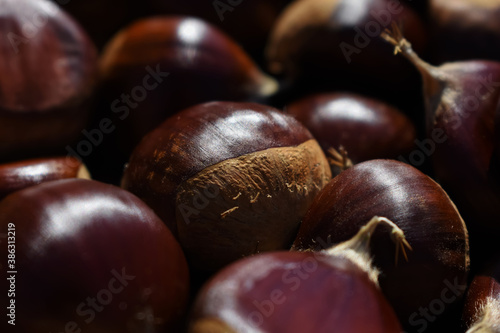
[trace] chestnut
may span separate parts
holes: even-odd
[[[341,146],[345,148],[351,161],[357,163],[372,159],[381,158],[395,159],[412,151],[415,147],[416,133],[415,127],[409,119],[397,109],[381,101],[353,93],[342,93],[325,93],[310,95],[287,105],[286,111],[306,126],[311,132],[326,153],[331,148],[337,149]]]
[[[307,129],[293,118],[271,107],[255,103],[209,102],[188,108],[169,118],[154,130],[147,134],[134,151],[124,172],[122,187],[132,192],[148,204],[177,236],[193,269],[205,272],[212,272],[237,259],[259,252],[289,248],[304,214],[315,196],[331,178],[329,164],[319,145]]]
[[[396,60],[385,56],[392,51],[377,36],[394,21],[403,21],[409,38],[420,51],[426,46],[426,32],[419,16],[410,8],[397,1],[382,0],[299,0],[291,3],[281,14],[271,32],[268,44],[265,52],[271,72],[297,84],[303,83],[306,89],[320,91],[327,89],[340,89],[376,91],[381,94],[389,92],[394,98],[398,95],[395,91],[407,91],[418,76],[415,70],[404,59]]]
[[[227,267],[216,275],[206,284],[198,295],[193,308],[189,329],[189,333],[216,332],[229,332],[233,333],[248,332],[342,332],[347,333],[370,332],[401,332],[401,327],[393,310],[379,289],[377,280],[380,272],[371,265],[369,244],[371,235],[377,226],[383,222],[390,226],[397,246],[409,246],[401,230],[390,221],[379,217],[375,217],[350,240],[321,252],[270,252],[243,259]]]
[[[452,1],[442,0],[430,0],[429,3],[430,28],[432,37],[430,51],[433,64],[440,64],[444,62],[473,59],[487,59],[500,61],[500,50],[497,45],[500,43],[500,23],[498,19],[500,11],[500,1],[496,0],[481,1],[471,0],[456,0]]]
[[[61,179],[72,178],[79,178],[90,179],[90,175],[85,165],[78,159],[71,157],[55,157],[53,158],[43,158],[26,160],[4,164],[0,164],[0,200],[9,194],[16,191],[45,182]]]
[[[485,269],[474,277],[469,287],[463,312],[463,318],[464,322],[469,329],[467,333],[492,332],[497,332],[500,328],[500,257],[497,256],[493,261],[489,263]]]
[[[0,32],[4,37],[0,42],[2,53],[0,88],[0,161],[11,161],[17,159],[45,156],[64,152],[64,147],[78,138],[88,119],[90,110],[89,104],[96,81],[97,67],[97,56],[95,47],[81,27],[58,6],[47,0],[9,0],[0,2]]]
[[[179,245],[169,230],[148,206],[133,195],[117,187],[89,180],[79,179],[64,179],[45,183],[18,191],[8,196],[0,202],[0,229],[8,234],[8,242],[11,256],[2,255],[2,289],[11,293],[2,303],[15,308],[9,311],[19,332],[75,332],[79,330],[95,332],[174,332],[179,326],[188,301],[189,279],[187,263]],[[12,326],[2,319],[2,331],[7,333]]]
[[[378,231],[373,234],[372,244],[373,262],[383,273],[379,278],[381,289],[396,312],[403,327],[410,331],[423,331],[455,303],[459,301],[466,288],[466,281],[469,270],[469,254],[468,231],[457,209],[444,190],[432,179],[410,165],[394,160],[372,160],[357,164],[333,178],[315,198],[304,218],[293,246],[293,250],[317,250],[348,239],[355,234],[363,222],[376,215],[388,218],[403,230],[413,249],[408,255],[408,262],[401,262],[395,267],[392,254],[395,249],[386,245],[390,236],[387,232]]]
[[[100,62],[101,86],[105,110],[116,120],[117,132],[117,145],[128,155],[143,136],[172,114],[194,104],[214,100],[258,100],[270,95],[278,88],[276,81],[262,72],[241,48],[225,34],[215,27],[199,19],[191,17],[161,16],[139,20],[119,32],[106,46]]]

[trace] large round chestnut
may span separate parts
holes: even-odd
[[[334,178],[317,196],[303,220],[293,247],[296,250],[315,249],[350,239],[365,221],[376,215],[387,217],[402,229],[413,249],[408,255],[408,262],[394,263],[394,247],[389,245],[390,233],[378,230],[373,236],[372,245],[375,266],[381,269],[380,284],[382,290],[395,310],[403,327],[413,331],[429,326],[454,303],[460,299],[466,288],[466,281],[469,269],[469,253],[468,234],[465,224],[455,206],[443,189],[430,178],[413,167],[404,163],[392,160],[372,160],[355,165]]]
[[[10,296],[1,298],[4,310],[13,303],[15,328],[22,332],[74,332],[78,331],[105,332],[172,332],[178,325],[187,305],[189,281],[187,263],[179,245],[169,230],[149,207],[132,194],[117,187],[89,180],[70,179],[48,182],[13,193],[0,202],[0,229],[9,237],[1,240],[9,245],[11,256],[2,255],[2,290],[13,292]],[[2,319],[2,332],[8,332],[12,326]]]
[[[80,178],[89,179],[90,177],[87,169],[83,163],[75,158],[71,157],[56,157],[52,158],[41,158],[3,164],[0,164],[0,200],[9,194],[16,191],[48,181],[71,178]]]
[[[55,152],[64,152],[64,147],[74,141],[85,126],[90,110],[89,103],[95,85],[97,70],[97,57],[95,47],[77,23],[56,5],[46,0],[2,0],[0,4],[0,32],[4,38],[0,39],[0,48],[2,52],[0,87],[0,161],[38,156]]]
[[[264,74],[236,43],[220,30],[202,20],[189,17],[162,16],[142,19],[125,28],[112,39],[104,50],[100,65],[103,99],[105,103],[105,110],[117,119],[118,144],[126,153],[130,153],[143,136],[175,112],[198,103],[214,100],[258,100],[271,94],[278,88],[275,80]]]
[[[288,248],[292,243],[301,220],[313,199],[331,177],[329,165],[319,145],[306,128],[293,118],[271,107],[253,103],[211,102],[188,108],[169,118],[144,138],[134,151],[125,171],[122,186],[138,196],[151,206],[155,211],[176,234],[192,266],[203,271],[213,271],[241,257],[260,252]]]
[[[369,87],[371,91],[377,90],[395,91],[403,86],[407,91],[415,78],[418,82],[418,75],[405,60],[397,60],[390,56],[392,50],[379,37],[380,33],[390,26],[391,22],[404,22],[405,32],[420,51],[424,48],[426,41],[426,34],[423,23],[415,12],[398,1],[382,0],[299,0],[293,2],[282,12],[271,33],[266,52],[270,70],[275,74],[280,74],[295,82],[305,81],[307,86],[314,86],[320,89],[332,87],[346,89],[351,88]]]
[[[324,93],[311,95],[290,104],[286,107],[287,112],[305,125],[311,132],[326,153],[331,148],[337,149],[341,146],[345,148],[352,163],[357,163],[372,159],[381,158],[396,159],[400,156],[410,152],[415,147],[416,132],[415,127],[408,118],[397,109],[381,101],[353,93]]]
[[[431,32],[431,37],[432,46],[430,51],[434,64],[440,64],[444,62],[469,59],[487,59],[500,61],[500,50],[498,46],[500,42],[500,0],[456,0],[452,1],[446,0],[429,0],[430,11],[429,9]]]

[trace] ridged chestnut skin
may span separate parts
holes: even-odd
[[[237,259],[257,252],[290,248],[301,219],[315,196],[331,177],[330,167],[320,147],[306,128],[293,118],[271,107],[253,103],[211,102],[186,109],[168,119],[144,138],[134,151],[124,173],[122,187],[137,195],[154,209],[179,239],[192,266],[202,270],[213,271]]]
[[[429,12],[432,41],[432,46],[430,51],[433,63],[438,64],[450,61],[455,61],[469,59],[487,59],[500,61],[500,50],[497,45],[500,43],[500,22],[498,18],[500,14],[500,0],[494,0],[481,1],[475,0],[456,0],[452,1],[444,0],[429,0]]]
[[[500,314],[500,257],[497,255],[480,273],[476,274],[469,287],[463,310],[463,318],[464,324],[468,327],[480,320],[483,314],[482,307],[488,302],[488,298],[492,298],[497,300],[496,309],[495,307],[496,314]],[[497,318],[497,322],[500,321],[500,318]]]
[[[144,135],[155,128],[170,115],[187,107],[203,102],[215,100],[230,100],[237,101],[258,100],[273,93],[277,88],[276,81],[263,73],[243,50],[223,32],[206,22],[192,17],[170,16],[159,16],[139,20],[120,31],[106,46],[100,61],[101,90],[105,113],[116,120],[119,147],[129,154]]]
[[[392,309],[376,284],[368,278],[368,274],[350,261],[342,257],[331,257],[321,254],[293,252],[274,252],[243,259],[222,270],[206,284],[198,295],[193,308],[189,329],[189,333],[216,332],[236,333],[243,332],[323,332],[365,332],[376,333],[401,332],[401,327]]]
[[[133,195],[117,187],[89,180],[77,179],[69,179],[48,182],[13,193],[0,202],[0,229],[6,233],[13,224],[15,230],[8,237],[15,235],[15,260],[14,267],[7,266],[7,255],[2,257],[2,289],[9,290],[6,278],[11,276],[5,268],[16,270],[15,281],[16,329],[22,332],[57,332],[78,330],[96,332],[155,332],[174,331],[186,308],[189,290],[189,278],[186,260],[179,245],[171,233],[149,207]],[[6,320],[2,320],[2,332],[8,332]],[[4,308],[12,297],[6,298],[1,300]]]
[[[375,99],[352,93],[322,93],[308,96],[287,105],[286,111],[306,126],[311,132],[325,152],[332,147],[338,150],[340,146],[344,147],[353,163],[357,163],[372,159],[395,159],[412,151],[415,147],[416,131],[414,126],[410,120],[396,108]]]
[[[455,206],[441,187],[430,178],[410,165],[394,160],[372,160],[358,164],[336,176],[318,195],[304,218],[292,249],[316,249],[350,239],[368,219],[374,216],[383,216],[397,224],[404,232],[413,251],[408,252],[408,262],[401,259],[395,265],[394,258],[394,245],[391,244],[388,232],[378,229],[372,237],[371,248],[374,259],[374,266],[379,268],[383,273],[379,279],[381,288],[396,312],[403,327],[412,331],[419,327],[422,316],[419,312],[420,307],[428,309],[432,301],[441,299],[443,290],[449,288],[447,307],[458,300],[464,292],[469,268],[469,249],[467,229]],[[449,285],[457,286],[451,291]]]
[[[274,74],[280,74],[294,82],[306,81],[305,86],[315,86],[317,90],[331,87],[343,89],[369,87],[372,91],[383,87],[387,90],[400,89],[402,84],[407,91],[416,77],[416,73],[403,58],[398,60],[390,56],[392,49],[378,37],[385,28],[389,28],[392,21],[404,23],[405,33],[419,51],[426,45],[426,33],[422,21],[413,10],[396,1],[378,0],[297,0],[287,6],[278,19],[270,35],[266,53],[270,71]]]
[[[75,158],[71,157],[55,157],[53,158],[45,158],[26,160],[4,164],[0,164],[0,200],[9,194],[16,191],[48,181],[71,178],[91,178],[84,164]]]
[[[0,39],[0,49],[2,53],[0,88],[0,161],[11,161],[15,159],[37,157],[57,152],[64,153],[64,147],[78,138],[89,117],[91,99],[96,81],[97,67],[97,56],[95,47],[79,25],[56,5],[47,0],[2,0],[0,4],[0,33],[5,37]]]

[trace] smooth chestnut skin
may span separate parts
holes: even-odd
[[[482,306],[488,302],[488,298],[492,298],[498,301],[497,306],[494,310],[495,310],[497,314],[500,312],[500,307],[497,307],[500,302],[500,258],[498,255],[493,261],[489,263],[485,269],[474,277],[469,287],[463,311],[463,316],[462,318],[466,326],[469,328],[476,322],[481,320],[484,313],[482,310]]]
[[[199,103],[214,100],[231,100],[235,101],[258,100],[273,93],[277,88],[277,83],[262,72],[242,49],[224,33],[215,27],[197,18],[189,17],[160,16],[140,20],[125,28],[112,39],[105,49],[100,62],[100,69],[104,109],[111,117],[116,118],[119,147],[129,154],[142,137],[174,112]]]
[[[90,112],[89,102],[96,82],[97,66],[97,56],[95,46],[76,22],[56,5],[46,0],[2,0],[0,4],[0,32],[4,37],[0,42],[3,60],[0,64],[1,77],[0,82],[0,162],[45,155],[56,152],[64,152],[64,147],[72,142],[80,135],[80,131],[84,128]]]
[[[429,0],[429,10],[432,46],[430,49],[431,56],[433,64],[439,64],[450,61],[455,61],[469,59],[487,59],[500,61],[500,50],[497,45],[500,43],[500,23],[498,19],[500,12],[500,0],[456,0],[452,1],[442,0]]]
[[[241,260],[231,265],[220,272],[206,284],[198,295],[193,308],[189,329],[189,333],[214,332],[291,332],[340,332],[401,332],[401,328],[393,310],[374,282],[368,278],[368,274],[350,261],[342,257],[332,257],[322,254],[291,252],[274,252],[259,255]]]
[[[155,210],[179,239],[192,266],[198,269],[211,272],[237,259],[257,252],[289,248],[292,242],[301,219],[313,198],[331,177],[330,167],[320,147],[306,128],[293,118],[271,107],[253,103],[211,102],[188,108],[169,118],[145,137],[134,151],[124,173],[122,187],[137,195]]]
[[[71,178],[83,178],[90,179],[90,176],[84,164],[75,158],[71,157],[55,157],[53,158],[45,158],[26,160],[17,162],[2,164],[0,166],[0,200],[9,194],[16,191],[48,181]]]
[[[304,86],[314,86],[318,89],[327,89],[331,87],[339,89],[358,89],[370,87],[369,91],[396,91],[401,91],[402,85],[407,91],[414,80],[418,78],[417,74],[404,59],[397,60],[389,56],[393,51],[378,37],[383,30],[390,27],[391,21],[404,22],[405,32],[418,50],[422,50],[426,43],[426,34],[423,23],[414,11],[399,2],[383,0],[297,0],[287,6],[278,19],[271,33],[266,52],[270,71],[274,74],[279,74],[298,84],[305,80]]]
[[[311,132],[326,153],[331,146],[338,150],[340,146],[344,147],[353,163],[357,163],[372,159],[382,158],[395,159],[412,151],[415,147],[416,131],[414,126],[408,118],[397,109],[383,102],[367,97],[352,93],[324,93],[307,96],[286,106],[286,111],[306,126]]]
[[[174,331],[187,305],[189,281],[187,264],[179,245],[171,233],[149,207],[133,195],[117,187],[89,180],[77,179],[68,179],[44,183],[13,193],[0,202],[0,226],[6,234],[9,223],[15,224],[15,267],[17,271],[15,284],[16,328],[23,332],[60,332],[68,329],[97,332],[155,332]],[[2,266],[7,267],[7,256],[2,256]],[[7,291],[6,278],[3,274],[2,285]],[[7,298],[2,303],[6,306]]]
[[[391,243],[387,232],[378,230],[373,235],[371,246],[375,266],[383,272],[379,279],[381,288],[396,312],[403,327],[413,330],[420,327],[417,321],[423,318],[419,314],[419,308],[429,308],[429,304],[436,299],[441,299],[441,293],[449,284],[461,286],[457,292],[464,293],[469,266],[469,249],[467,229],[456,208],[442,188],[430,178],[413,167],[404,163],[392,160],[370,160],[356,165],[337,176],[317,195],[301,225],[292,249],[299,250],[324,248],[351,238],[367,220],[374,216],[383,216],[394,222],[404,231],[407,240],[413,249],[408,255],[408,262],[399,261],[395,266],[394,259],[394,247]]]

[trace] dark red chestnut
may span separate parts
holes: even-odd
[[[3,255],[1,259],[2,273],[2,288],[9,296],[2,298],[2,308],[15,307],[2,322],[2,332],[8,332],[14,327],[6,321],[13,320],[19,332],[162,332],[172,332],[178,326],[187,304],[189,281],[187,264],[178,242],[153,211],[135,196],[119,188],[89,180],[69,179],[48,182],[13,193],[0,202],[0,229],[9,236],[1,241],[8,242],[11,256]]]
[[[499,19],[500,11],[500,0],[494,0],[481,1],[473,0],[430,0],[429,3],[430,8],[429,12],[432,38],[431,56],[434,63],[439,64],[449,61],[453,61],[469,59],[487,59],[500,61],[500,23]]]
[[[496,260],[490,264],[485,270],[475,276],[469,287],[463,314],[463,320],[469,329],[466,333],[485,333],[490,332],[497,333],[500,329],[500,257],[497,256]]]
[[[386,54],[391,50],[377,37],[394,21],[403,21],[410,40],[421,50],[425,44],[426,35],[423,24],[415,12],[398,1],[381,0],[299,0],[291,3],[280,16],[271,33],[266,53],[270,69],[274,74],[280,74],[297,83],[303,81],[307,87],[314,86],[320,89],[333,87],[343,89],[359,89],[368,87],[370,91],[389,90],[394,96],[397,89],[401,90],[402,84],[407,91],[416,73],[405,60],[387,59]]]
[[[187,17],[166,17],[143,18],[123,30],[110,41],[103,54],[100,67],[106,111],[111,112],[113,117],[117,118],[118,143],[128,154],[145,134],[175,112],[198,103],[214,100],[250,100],[263,98],[273,93],[277,88],[276,81],[263,73],[240,47],[225,34],[213,26],[199,19]]]
[[[329,165],[319,145],[306,128],[293,118],[271,107],[253,103],[211,102],[189,108],[169,118],[144,138],[134,151],[125,171],[122,186],[138,196],[154,209],[176,235],[184,249],[191,265],[197,269],[211,272],[241,257],[260,252],[287,248],[291,245],[301,220],[314,197],[331,177]]]
[[[324,93],[309,96],[287,105],[286,111],[306,126],[311,132],[326,153],[331,148],[337,149],[341,146],[345,148],[352,163],[358,163],[367,160],[379,158],[387,158],[396,159],[401,155],[409,153],[415,148],[416,131],[410,120],[397,109],[383,102],[356,94],[350,93]]]
[[[321,252],[270,252],[241,260],[229,266],[220,272],[205,285],[199,294],[195,303],[189,328],[189,333],[216,332],[238,333],[243,332],[326,332],[358,333],[363,332],[401,332],[401,328],[392,309],[380,291],[377,280],[379,272],[372,267],[369,246],[370,238],[377,224],[384,222],[389,224],[398,247],[408,245],[401,230],[386,219],[375,217],[352,239],[337,246]]]
[[[455,206],[441,187],[430,178],[413,167],[402,162],[391,160],[371,160],[353,166],[336,177],[318,194],[304,218],[293,246],[295,250],[315,249],[328,247],[332,243],[344,241],[353,236],[365,221],[376,215],[387,217],[402,229],[413,249],[408,255],[408,262],[402,262],[395,266],[392,253],[394,249],[386,244],[390,235],[386,232],[375,232],[372,241],[372,252],[374,256],[374,265],[383,272],[379,279],[381,288],[396,312],[403,327],[411,331],[422,331],[429,326],[454,303],[460,299],[466,288],[466,280],[469,269],[469,246],[467,229]]]
[[[45,182],[50,181],[69,178],[78,178],[91,179],[86,167],[81,161],[71,157],[56,157],[54,158],[35,159],[3,164],[0,165],[0,200],[10,193]]]
[[[97,70],[97,57],[95,47],[77,23],[56,5],[46,0],[5,0],[0,2],[0,32],[3,37],[0,42],[2,52],[0,88],[0,160],[4,161],[37,156],[55,152],[64,152],[64,147],[76,139],[85,125],[90,111],[89,104],[95,82]]]

